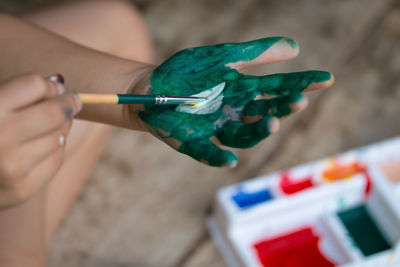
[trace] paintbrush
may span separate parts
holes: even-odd
[[[207,99],[203,97],[192,97],[172,96],[150,95],[123,94],[95,94],[77,93],[81,99],[82,103],[87,104],[155,104],[166,105],[189,104],[193,105],[203,101]]]

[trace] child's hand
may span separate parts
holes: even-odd
[[[65,148],[64,144],[72,123],[72,117],[79,112],[81,106],[79,98],[71,95],[60,95],[63,91],[62,82],[50,82],[33,73],[12,80],[0,85],[0,209],[21,203],[35,193],[56,174],[62,163]],[[58,76],[51,76],[51,80],[56,81]]]
[[[143,111],[139,111],[138,116],[145,124],[149,131],[172,147],[206,164],[214,166],[236,166],[237,158],[231,151],[220,149],[219,144],[237,148],[249,148],[279,129],[279,119],[295,112],[305,107],[307,102],[302,94],[303,90],[314,90],[328,87],[333,84],[334,78],[329,72],[319,71],[311,71],[282,74],[274,74],[263,76],[250,76],[242,74],[239,70],[256,65],[272,63],[293,58],[298,54],[298,46],[292,39],[280,37],[271,37],[243,43],[230,43],[186,49],[179,52],[167,60],[156,69],[150,78],[151,94],[161,95],[190,96],[198,94],[202,96],[210,95],[213,100],[208,103],[197,106],[176,106],[146,105]]]

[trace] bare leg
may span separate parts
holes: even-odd
[[[123,1],[109,1],[99,0],[97,1],[82,1],[53,7],[28,14],[23,17],[32,22],[82,45],[121,57],[150,63],[152,56],[152,47],[148,32],[140,15],[131,5]],[[75,121],[67,143],[67,151],[65,163],[57,175],[46,190],[46,224],[45,232],[47,244],[77,196],[82,185],[88,177],[109,135],[110,130],[108,126],[82,121]],[[68,89],[68,80],[65,85]]]
[[[15,207],[0,211],[0,242],[1,246],[0,255],[0,266],[29,266],[33,267],[45,265],[45,226],[44,222],[45,212],[45,194],[39,193],[26,202]]]

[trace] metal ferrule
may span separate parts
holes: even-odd
[[[167,97],[159,95],[156,95],[155,100],[155,104],[163,104],[167,103],[168,100]]]

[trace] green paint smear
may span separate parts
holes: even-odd
[[[339,213],[337,214],[351,235],[356,244],[360,249],[365,256],[368,256],[391,248],[391,246],[382,233],[372,218],[364,205],[362,205]]]
[[[266,115],[274,116],[280,118],[291,114],[292,112],[291,104],[301,101],[305,97],[300,93],[298,94],[293,94],[288,96],[280,97],[275,98],[270,100],[258,100],[254,101],[243,110],[243,114],[246,116],[268,116]]]
[[[312,71],[262,76],[251,76],[245,75],[227,65],[231,63],[248,62],[255,59],[279,42],[286,43],[297,50],[297,44],[294,40],[283,37],[272,37],[241,43],[229,43],[185,49],[175,54],[155,69],[150,79],[151,93],[161,95],[190,96],[211,88],[226,81],[222,106],[212,114],[189,114],[175,111],[176,106],[160,106],[147,104],[144,111],[139,112],[139,116],[146,124],[151,132],[179,151],[212,166],[235,165],[238,159],[234,154],[215,145],[211,140],[218,139],[221,144],[231,147],[240,148],[248,148],[255,145],[270,134],[268,123],[272,116],[281,117],[291,113],[290,104],[301,98],[301,92],[311,84],[330,80],[330,73],[322,71]],[[245,123],[240,120],[244,116],[260,116],[260,121],[253,123]],[[275,99],[253,101],[259,95],[267,95]]]

